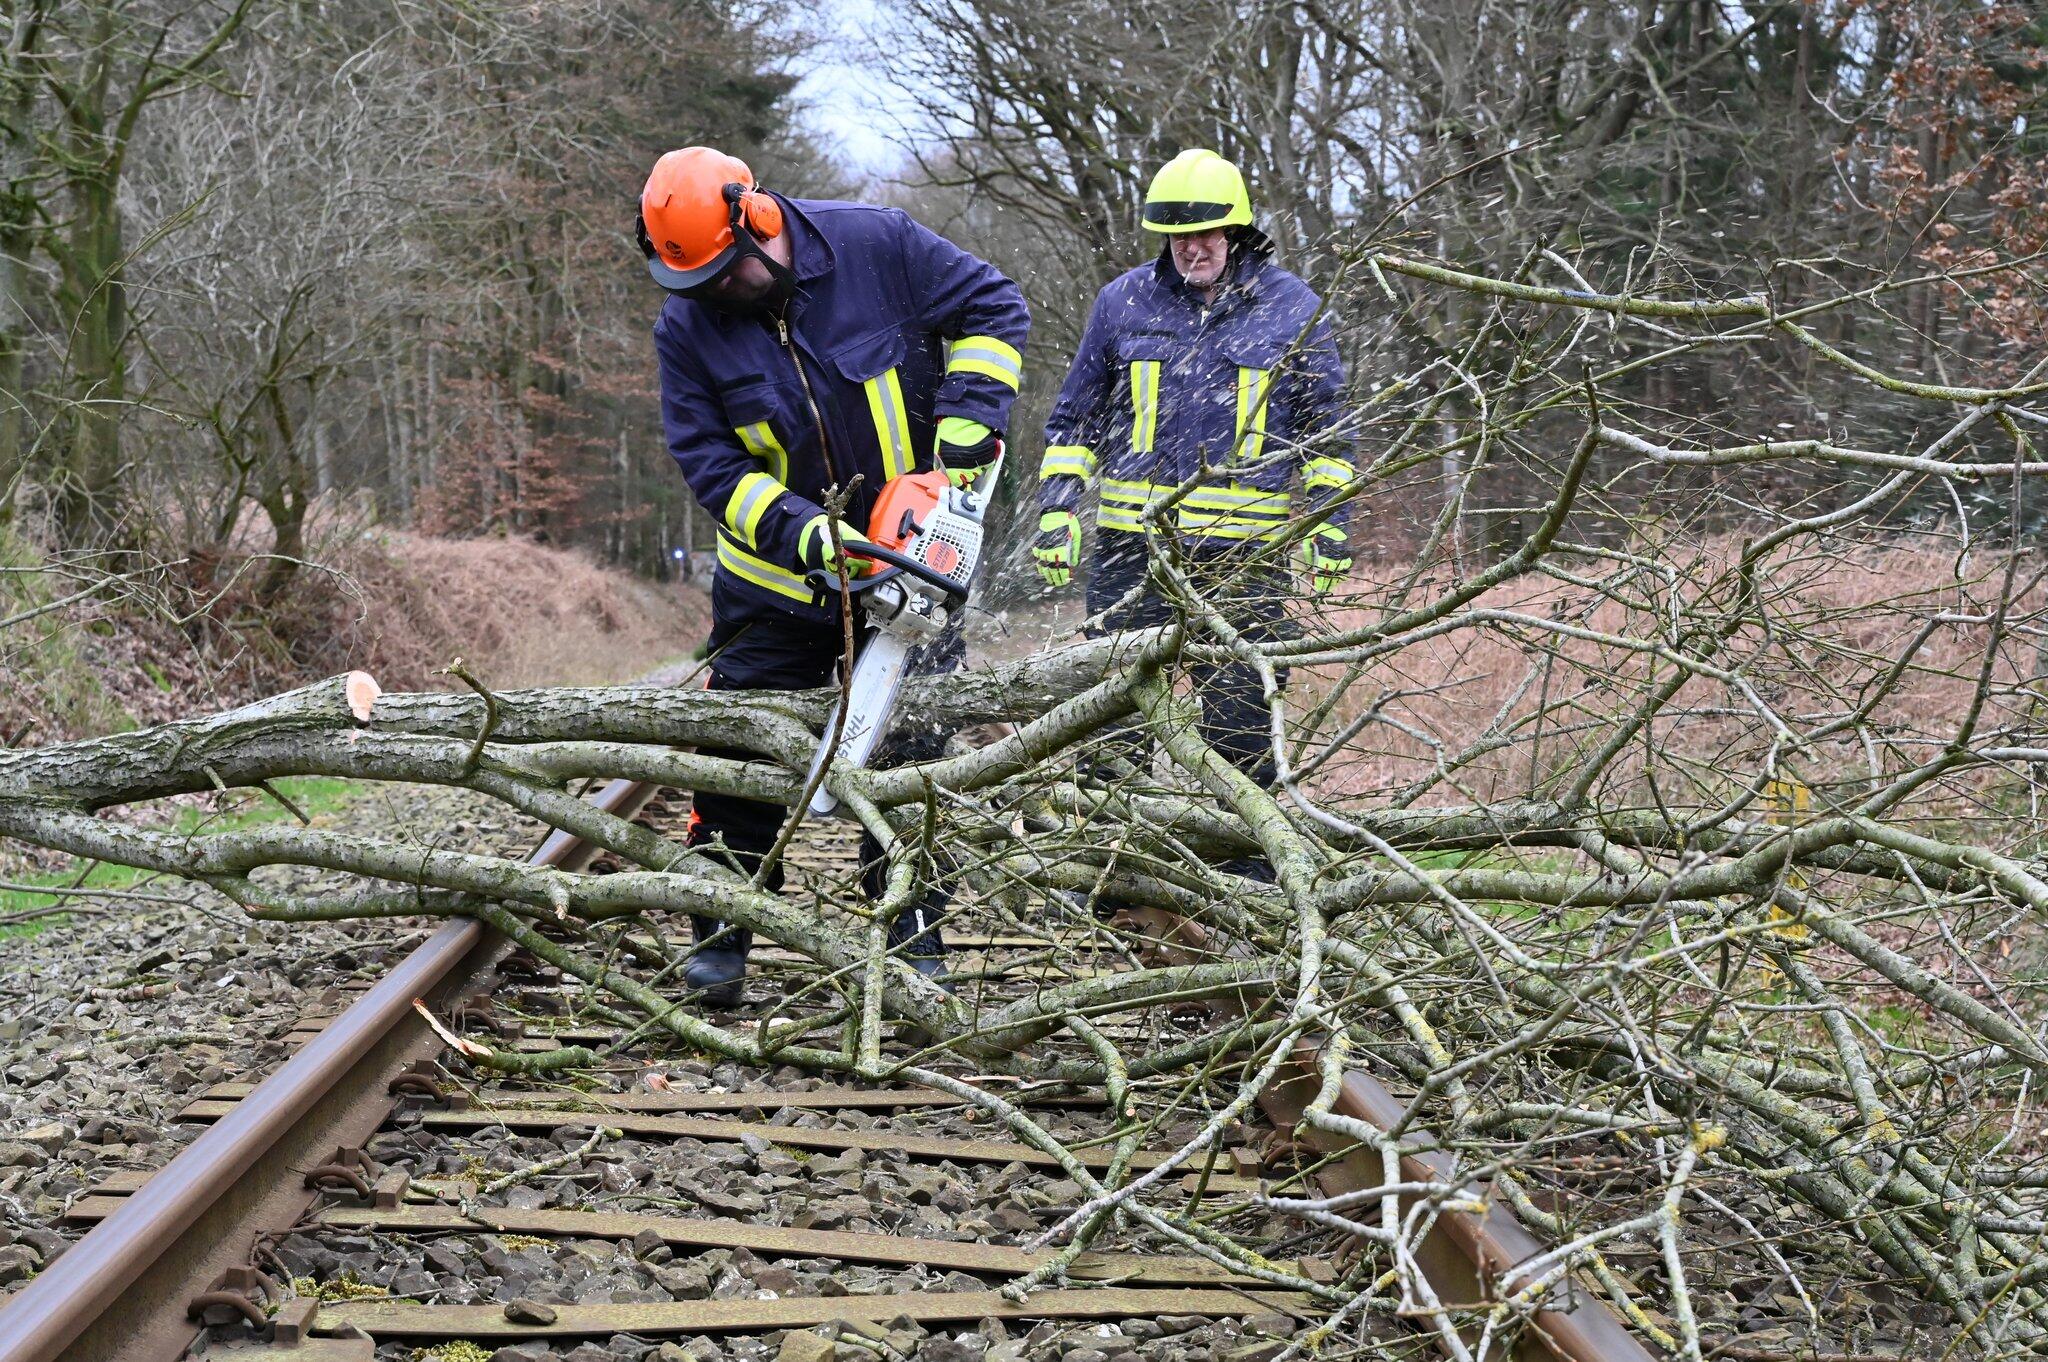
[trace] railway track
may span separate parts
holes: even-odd
[[[589,1007],[581,991],[472,923],[450,923],[370,989],[300,1019],[292,1058],[261,1084],[215,1084],[180,1113],[207,1129],[154,1176],[105,1179],[68,1211],[86,1235],[0,1309],[0,1362],[71,1358],[273,1357],[301,1362],[541,1362],[545,1358],[821,1362],[899,1356],[955,1362],[1146,1357],[1266,1362],[1323,1317],[1319,1305],[1123,1229],[1110,1232],[1055,1285],[1013,1302],[1001,1289],[1050,1256],[1027,1242],[1071,1211],[1080,1191],[1051,1157],[993,1128],[983,1113],[934,1088],[846,1088],[788,1069],[758,1071],[681,1052]],[[1186,1210],[1244,1228],[1309,1282],[1335,1282],[1356,1266],[1347,1245],[1259,1211],[1254,1191],[1350,1191],[1382,1181],[1378,1155],[1285,1136],[1318,1083],[1310,1054],[1264,1100],[1265,1123],[1176,1177]],[[968,916],[952,933],[960,988],[1011,998],[1091,972],[1208,951],[1193,925],[1150,915],[1113,934],[1077,922],[1021,934]],[[1441,1215],[1419,1258],[1442,1300],[1484,1300],[1490,1281],[1542,1247],[1504,1212]],[[1518,1355],[1570,1362],[1643,1362],[1650,1354],[1602,1308],[1583,1296],[1537,1316]],[[1092,1168],[1107,1167],[1119,1123],[1099,1093],[1045,1084],[1004,1087]],[[455,1066],[414,1000],[490,1045],[518,1052],[592,1046],[601,1062],[570,1075],[478,1078]],[[798,956],[760,949],[741,1016],[786,1012],[815,967]],[[1222,1020],[1208,1004],[1156,1010],[1111,1026],[1120,1048],[1173,1044]],[[852,834],[816,823],[792,850],[791,894],[848,869]],[[683,816],[687,795],[616,781],[595,797],[607,808],[664,828]],[[1195,1129],[1140,1087],[1137,1118],[1159,1118],[1133,1168],[1152,1167]],[[1337,1109],[1369,1125],[1398,1120],[1402,1102],[1363,1074],[1351,1074]],[[535,861],[604,874],[610,863],[559,833],[534,853]],[[1387,1337],[1383,1356],[1427,1355],[1435,1346],[1414,1335]],[[1435,1155],[1411,1155],[1403,1177],[1428,1182]],[[897,1031],[890,1044],[907,1054],[922,1038]]]

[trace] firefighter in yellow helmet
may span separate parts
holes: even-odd
[[[1158,171],[1145,198],[1144,227],[1166,238],[1158,258],[1117,278],[1100,292],[1047,427],[1040,486],[1040,531],[1033,558],[1047,584],[1064,588],[1080,561],[1082,495],[1099,477],[1100,491],[1085,594],[1091,618],[1109,610],[1145,581],[1151,506],[1192,477],[1202,482],[1173,509],[1163,530],[1177,539],[1181,556],[1253,637],[1271,637],[1288,587],[1281,547],[1290,527],[1354,478],[1348,441],[1335,439],[1344,371],[1317,294],[1298,277],[1273,263],[1271,241],[1254,226],[1250,198],[1238,168],[1212,150],[1185,150]],[[1270,782],[1273,771],[1266,713],[1256,672],[1240,664],[1196,668],[1207,740],[1246,773]],[[1341,504],[1294,551],[1294,562],[1318,596],[1332,591],[1352,565]],[[1104,621],[1106,629],[1151,627],[1171,618],[1167,603],[1148,591]]]

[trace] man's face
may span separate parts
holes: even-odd
[[[1220,278],[1227,263],[1227,238],[1224,229],[1216,228],[1203,231],[1176,234],[1170,237],[1172,259],[1176,269],[1191,288],[1213,287]]]
[[[775,278],[759,258],[749,255],[743,257],[716,282],[704,291],[704,299],[716,307],[733,310],[742,310],[758,305],[767,299],[775,287]]]

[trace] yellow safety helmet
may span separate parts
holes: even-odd
[[[1179,154],[1157,172],[1146,194],[1143,221],[1145,229],[1166,234],[1189,233],[1236,225],[1250,225],[1253,221],[1249,197],[1242,175],[1233,164],[1210,149],[1190,149]]]

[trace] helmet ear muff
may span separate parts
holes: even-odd
[[[744,191],[739,200],[738,207],[747,228],[759,239],[766,240],[780,235],[784,225],[783,213],[780,204],[770,195],[757,189]]]
[[[764,240],[780,235],[784,225],[781,206],[773,197],[755,187],[737,183],[727,183],[722,191],[730,207],[732,225],[736,231],[743,226],[757,239]]]
[[[655,257],[656,250],[647,230],[644,214],[636,210],[635,219],[635,237],[644,257],[651,260]]]

